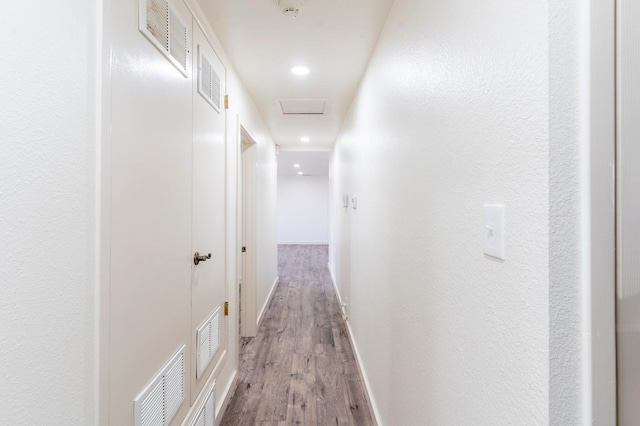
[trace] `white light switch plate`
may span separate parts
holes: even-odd
[[[483,233],[484,237],[483,246],[483,250],[485,254],[504,260],[505,256],[504,231],[505,211],[505,205],[485,204],[484,207],[484,226]]]

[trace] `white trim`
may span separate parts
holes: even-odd
[[[256,325],[257,329],[259,329],[268,308],[273,297],[275,293],[275,291],[279,283],[279,277],[276,277],[276,278],[263,307],[262,308],[258,316],[257,323],[256,321],[257,327]]]
[[[359,350],[353,336],[353,335],[349,320],[344,320],[347,328],[347,334],[353,350],[357,367],[363,382],[365,394],[370,410],[370,414],[375,426],[380,425],[380,418],[379,411],[372,396],[370,389],[371,389],[368,377],[363,367]],[[333,274],[330,262],[328,265],[331,278],[336,294],[340,307],[342,304],[342,299]]]
[[[220,424],[220,420],[221,420],[228,406],[228,404],[235,391],[237,387],[238,377],[238,370],[234,370],[231,381],[225,390],[224,394],[224,398],[221,399],[222,402],[216,406],[216,424]]]
[[[242,123],[238,114],[238,122],[237,147],[239,154],[238,161],[239,179],[237,183],[238,203],[237,217],[238,221],[238,243],[237,252],[242,261],[238,263],[242,286],[241,301],[241,317],[240,337],[255,337],[257,333],[258,315],[258,299],[257,238],[257,174],[256,166],[257,156],[257,144],[255,139]],[[239,251],[242,246],[246,246],[246,254]]]
[[[380,424],[379,417],[379,411],[371,394],[370,389],[370,383],[367,375],[362,365],[361,357],[359,352],[358,347],[353,337],[352,332],[349,321],[346,321],[347,332],[355,357],[358,370],[362,378],[365,390],[365,396],[367,400],[369,406],[370,412],[374,425],[375,426]]]
[[[278,242],[278,245],[329,245],[329,242],[327,241],[315,242],[311,242],[307,241],[299,242],[286,241],[284,242]]]
[[[96,268],[99,274],[98,286],[96,294],[96,325],[98,329],[97,369],[97,391],[96,398],[98,406],[96,413],[98,420],[96,424],[110,424],[110,340],[111,313],[110,308],[111,276],[111,151],[112,147],[111,134],[111,59],[112,48],[111,31],[111,2],[102,0],[97,4],[99,19],[99,39],[96,40],[98,56],[97,71],[98,69],[99,115],[97,119],[98,145],[96,163],[96,183],[98,190],[96,206],[96,213],[98,217],[98,257]]]
[[[341,300],[342,298],[338,289],[334,274],[333,267],[332,263],[329,261],[327,265],[329,270],[330,276],[335,289],[338,296],[338,299]]]
[[[587,366],[585,370],[585,424],[616,424],[616,359],[615,336],[615,142],[615,100],[616,96],[615,73],[615,0],[590,0],[588,16],[588,72],[587,87],[589,111],[587,117],[588,142],[586,168],[587,195],[584,207],[587,214],[585,226],[584,262],[583,267],[587,285],[583,299],[585,311],[584,349]]]

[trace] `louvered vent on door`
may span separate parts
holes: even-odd
[[[196,419],[192,424],[192,426],[215,426],[215,408],[216,404],[215,397],[215,383],[204,405],[201,409]]]
[[[144,23],[146,31],[161,45],[164,50],[168,50],[169,48],[168,26],[169,6],[168,2],[165,0],[147,0],[145,6],[146,14],[146,18]]]
[[[221,78],[216,72],[207,56],[205,55],[201,46],[199,46],[199,62],[198,91],[208,103],[212,105],[216,111],[220,112],[221,102]]]
[[[180,65],[182,69],[187,70],[187,64],[188,34],[186,25],[183,23],[174,10],[170,10],[170,54]]]
[[[220,337],[220,308],[218,308],[204,323],[197,331],[196,339],[197,349],[197,365],[196,378],[201,378],[205,370],[214,356],[219,347]]]
[[[181,71],[183,75],[187,76],[188,40],[188,29],[172,5],[168,0],[140,0],[139,16],[139,29],[170,61],[175,66]]]
[[[146,388],[139,397],[134,400],[134,426],[165,426],[169,424],[179,409],[185,399],[185,346],[182,347],[175,356],[171,359]]]

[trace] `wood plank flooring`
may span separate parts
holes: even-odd
[[[257,336],[241,340],[238,384],[221,422],[221,426],[251,425],[272,426],[295,425],[373,425],[363,386],[327,266],[328,246],[283,245],[278,248],[278,266],[280,281]]]

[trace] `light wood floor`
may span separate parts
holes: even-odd
[[[280,245],[278,266],[280,281],[256,338],[242,338],[238,385],[221,422],[223,426],[249,425],[278,426],[295,424],[310,425],[372,425],[368,404],[327,266],[327,246]]]

